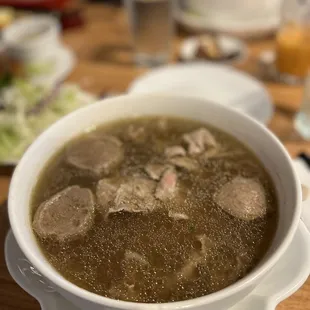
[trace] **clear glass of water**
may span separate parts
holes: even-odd
[[[300,109],[298,113],[296,114],[294,124],[295,128],[300,135],[306,140],[310,140],[310,74],[308,74],[308,76],[305,81],[303,96],[303,97]]]
[[[164,64],[168,62],[171,56],[174,33],[174,9],[176,1],[174,0],[125,0],[126,8],[128,12],[129,22],[131,32],[133,41],[134,55],[134,59],[137,65],[152,67]]]

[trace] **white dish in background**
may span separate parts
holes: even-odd
[[[219,35],[217,38],[219,46],[225,55],[235,54],[237,55],[231,58],[232,59],[216,61],[218,63],[235,63],[240,62],[246,58],[247,54],[247,48],[243,42],[239,39],[232,36],[223,35]],[[188,61],[195,60],[195,56],[197,52],[199,45],[199,37],[192,37],[183,41],[180,48],[180,56],[181,60]]]
[[[76,57],[70,48],[65,47],[67,46],[60,45],[56,51],[53,57],[50,61],[52,62],[52,67],[50,71],[41,74],[34,77],[30,79],[35,82],[40,82],[48,84],[55,85],[63,81],[69,76],[76,64]]]
[[[279,26],[280,22],[280,14],[264,14],[260,14],[255,18],[244,18],[235,16],[235,19],[232,15],[225,16],[215,12],[206,16],[202,14],[178,8],[175,15],[178,22],[191,31],[216,31],[218,32],[236,35],[245,38],[256,38],[273,34]]]
[[[41,59],[47,59],[53,56],[60,44],[60,25],[56,18],[46,15],[40,15],[32,16],[32,15],[17,19],[17,20],[3,30],[3,40],[8,49],[8,56],[16,61],[26,62]]]
[[[219,65],[207,61],[203,62],[184,64],[172,65],[153,70],[140,77],[131,84],[128,89],[128,93],[166,93],[181,96],[185,96],[199,98],[231,106],[253,117],[262,123],[267,124],[270,120],[273,114],[273,107],[271,99],[263,84],[250,76],[227,66]]]

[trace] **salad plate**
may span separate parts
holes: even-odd
[[[55,86],[48,83],[41,83],[39,84],[19,79],[14,79],[10,86],[3,89],[0,95],[0,166],[15,166],[26,149],[36,137],[50,125],[65,115],[85,105],[90,104],[96,100],[94,96],[82,90],[81,88],[74,84],[67,83]]]

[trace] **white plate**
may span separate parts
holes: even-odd
[[[236,63],[240,62],[246,58],[247,54],[247,49],[245,45],[241,40],[231,36],[224,35],[220,35],[217,39],[218,40],[218,44],[225,54],[231,54],[233,53],[237,55],[230,60],[217,61],[217,63],[226,63],[224,64],[232,63]],[[195,60],[195,56],[199,46],[199,37],[192,37],[183,41],[180,48],[180,56],[181,60],[188,61]]]
[[[128,89],[129,93],[166,93],[191,97],[196,97],[226,105],[229,105],[253,117],[262,123],[267,124],[273,115],[273,107],[271,99],[263,84],[257,80],[245,74],[230,67],[207,62],[199,62],[187,64],[171,65],[151,71],[134,81]]]
[[[245,18],[231,18],[223,17],[221,18],[219,14],[212,14],[208,17],[195,13],[194,13],[178,8],[175,15],[178,22],[190,30],[195,31],[209,30],[238,35],[245,38],[252,38],[264,36],[269,35],[275,32],[279,26],[280,22],[280,15],[278,14],[259,14],[259,18],[243,19]]]
[[[58,50],[58,51],[55,55],[53,60],[54,66],[51,71],[51,72],[34,77],[31,79],[35,82],[39,81],[53,85],[55,85],[60,82],[64,81],[69,75],[72,71],[76,63],[76,58],[72,50],[64,46],[61,46]]]
[[[229,310],[275,310],[277,304],[291,295],[301,287],[306,280],[310,272],[310,259],[309,232],[301,222],[292,243],[286,252],[274,268],[257,288],[241,302]],[[11,231],[6,236],[5,249],[5,258],[8,269],[11,275],[18,284],[28,293],[38,300],[42,310],[78,310],[78,308],[72,304],[54,290],[48,282],[31,264],[26,258],[18,246],[16,241]],[[92,309],[82,309],[86,310]]]
[[[96,101],[96,97],[89,93],[80,89],[77,95],[77,99],[83,102],[87,103],[94,102]],[[0,161],[0,166],[3,166],[14,167],[18,164],[18,160],[12,159],[14,160],[9,160],[9,159],[5,161]],[[60,74],[56,76],[60,78]],[[55,83],[58,80],[54,80]],[[63,71],[62,71],[63,73],[65,72]],[[64,76],[63,74],[62,76]]]

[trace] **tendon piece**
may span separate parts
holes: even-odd
[[[171,147],[167,147],[164,152],[166,157],[169,158],[175,157],[178,156],[185,156],[186,154],[186,150],[181,146],[169,146]]]
[[[199,169],[199,165],[197,161],[194,159],[186,157],[177,157],[169,159],[169,163],[170,163],[178,168],[183,169],[189,171],[194,171]]]
[[[128,250],[126,250],[124,256],[127,261],[133,260],[143,265],[149,265],[149,263],[145,257],[144,257],[140,254],[136,252]]]
[[[169,217],[173,219],[178,221],[179,220],[188,220],[189,218],[189,216],[184,213],[181,213],[170,211],[169,210],[168,215]]]

